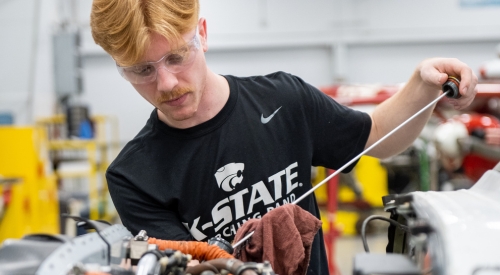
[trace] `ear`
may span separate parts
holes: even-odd
[[[201,41],[202,47],[204,52],[207,52],[208,48],[207,38],[208,38],[207,30],[206,19],[202,17],[199,20],[198,24],[198,28],[199,36]]]

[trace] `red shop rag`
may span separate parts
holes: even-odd
[[[292,204],[286,204],[272,210],[264,215],[261,219],[251,219],[246,222],[237,230],[234,242],[234,244],[253,231],[255,231],[251,238],[235,249],[233,255],[238,259],[244,262],[260,262],[269,261],[275,273],[281,275],[305,275],[309,264],[311,248],[315,235],[323,223],[310,213],[304,210],[299,206]]]

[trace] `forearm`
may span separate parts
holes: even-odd
[[[371,115],[372,121],[372,129],[365,148],[370,146],[402,123],[414,114],[419,111],[433,100],[439,95],[440,91],[436,86],[429,85],[422,81],[419,68],[417,68],[405,86],[393,96],[378,106]],[[401,152],[408,148],[418,136],[422,130],[432,113],[433,108],[429,108],[411,121],[380,144],[371,150],[368,154],[379,158],[385,158]]]

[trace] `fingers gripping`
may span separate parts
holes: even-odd
[[[445,92],[449,99],[449,103],[457,110],[465,108],[472,102],[477,92],[476,85],[478,81],[477,77],[471,69],[466,64],[455,58],[431,58],[423,61],[418,68],[421,80],[431,89],[440,88]]]

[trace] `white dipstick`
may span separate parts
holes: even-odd
[[[292,204],[296,204],[302,200],[332,178],[337,175],[372,149],[379,144],[389,137],[416,117],[439,101],[441,99],[447,95],[447,93],[444,93],[424,107],[416,113],[402,123],[384,136],[376,142],[362,152],[338,169],[333,173],[312,188],[292,203]],[[247,240],[253,235],[255,231],[252,231],[247,235],[235,244],[234,243],[233,248],[236,248]]]

